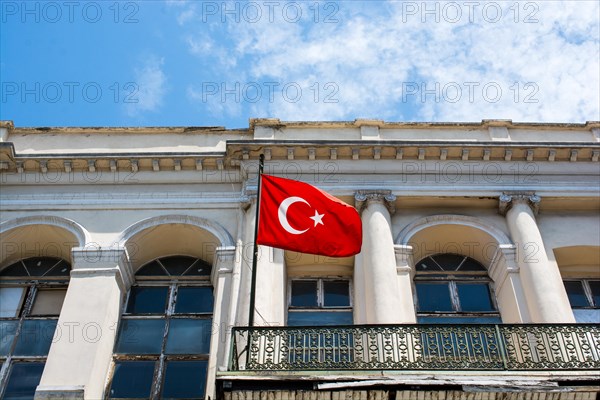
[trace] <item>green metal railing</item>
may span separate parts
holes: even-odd
[[[463,325],[390,325],[299,327],[233,327],[232,353],[230,371],[366,370],[589,370],[600,370],[600,324],[524,324],[514,325],[467,324]]]

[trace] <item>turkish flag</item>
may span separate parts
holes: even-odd
[[[311,185],[297,181],[262,174],[261,186],[259,218],[259,227],[257,239],[258,244],[305,253],[336,257],[342,257],[354,255],[361,251],[362,241],[362,226],[360,217],[356,209],[325,192]]]

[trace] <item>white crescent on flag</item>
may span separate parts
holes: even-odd
[[[306,204],[310,206],[310,205],[307,201],[300,197],[294,196],[289,197],[282,201],[278,209],[278,215],[279,221],[282,227],[288,232],[292,234],[297,235],[304,233],[309,230],[307,229],[303,230],[298,230],[292,227],[287,219],[287,212],[289,207],[293,204],[297,202],[301,202]]]

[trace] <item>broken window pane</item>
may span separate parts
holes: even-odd
[[[67,290],[65,289],[39,289],[36,295],[34,303],[30,315],[59,315]]]

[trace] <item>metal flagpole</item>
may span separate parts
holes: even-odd
[[[261,178],[264,168],[264,155],[260,154],[259,161],[258,182],[257,187],[256,212],[254,238],[254,249],[252,265],[251,283],[250,294],[249,317],[248,327],[254,327],[254,319],[256,280],[256,276],[258,252],[257,238],[259,225],[260,196],[261,192]]]

